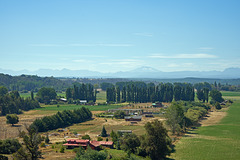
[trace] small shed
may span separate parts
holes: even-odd
[[[125,121],[141,121],[142,117],[143,116],[126,116],[124,117]]]

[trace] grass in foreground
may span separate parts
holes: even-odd
[[[203,160],[208,159],[215,160],[236,159],[240,159],[240,115],[240,101],[236,101],[230,108],[226,117],[218,124],[210,126],[200,127],[196,130],[191,132],[190,137],[183,137],[177,144],[175,149],[176,153],[172,154],[171,158],[179,160]]]

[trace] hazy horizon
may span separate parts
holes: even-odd
[[[14,0],[12,1],[0,1],[0,18],[1,22],[0,29],[0,68],[6,70],[12,70],[16,71],[23,70],[35,71],[39,69],[56,69],[61,70],[65,68],[71,70],[88,70],[102,72],[106,73],[110,72],[129,71],[144,66],[150,67],[164,72],[185,71],[223,71],[228,68],[240,68],[239,46],[240,38],[240,22],[237,20],[240,16],[239,6],[240,2],[236,0],[226,1],[211,0],[193,1],[186,0],[180,1],[175,0],[171,1],[151,0],[153,1],[139,1],[135,0],[129,1],[115,1],[99,0],[79,1],[75,0],[65,1],[59,1],[55,0],[49,1],[34,1],[26,0],[20,1]]]

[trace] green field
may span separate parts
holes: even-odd
[[[221,91],[222,94],[224,99],[238,100],[240,100],[240,92],[236,92],[226,91]]]
[[[97,94],[96,100],[97,98],[96,102],[99,103],[105,103],[106,101],[106,91],[101,91],[98,93]]]
[[[236,92],[226,91],[221,91],[223,97],[224,96],[240,96],[240,92]]]
[[[221,122],[215,125],[209,126],[200,127],[195,130],[190,132],[187,137],[184,137],[177,143],[175,148],[176,152],[172,154],[170,158],[178,160],[224,160],[228,159],[235,160],[240,159],[240,105],[240,101],[236,101],[232,105],[227,112],[227,116],[222,119]]]
[[[77,109],[83,107],[87,108],[91,111],[105,111],[109,109],[116,109],[123,106],[118,105],[103,105],[93,106],[83,105],[67,104],[62,104],[64,105],[59,105],[59,107],[56,106],[58,105],[44,105],[40,108],[37,108],[33,110],[48,111],[55,111],[72,110]]]

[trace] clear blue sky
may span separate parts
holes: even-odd
[[[147,66],[155,68],[161,71],[178,71],[189,70],[194,71],[223,70],[230,67],[240,67],[240,0],[144,0],[43,0],[0,0],[0,68],[4,69],[19,70],[25,69],[33,71],[39,69],[61,69],[65,68],[75,70],[85,69],[104,72],[127,71],[143,66]]]

